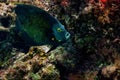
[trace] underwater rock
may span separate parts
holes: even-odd
[[[60,74],[59,76],[59,72],[56,67],[56,66],[51,63],[49,63],[48,54],[45,54],[47,53],[41,51],[41,49],[31,48],[27,54],[20,53],[22,54],[22,57],[18,58],[13,61],[14,62],[8,65],[11,65],[7,67],[4,71],[0,70],[0,79],[4,80],[5,79],[9,79],[16,80],[14,79],[25,80],[23,79],[27,80],[31,80],[29,79],[36,80],[59,80]],[[18,56],[17,54],[16,58]]]

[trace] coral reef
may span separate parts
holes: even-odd
[[[39,48],[35,47],[32,47],[27,54],[21,53],[18,54],[20,55],[16,55],[16,59],[17,57],[16,61],[12,61],[11,63],[9,62],[13,59],[10,59],[7,65],[8,66],[9,64],[9,66],[6,71],[5,69],[1,70],[0,78],[3,80],[8,79],[21,79],[19,80],[26,79],[30,79],[37,80],[35,79],[39,80],[37,79],[42,80],[49,80],[47,79],[54,80],[59,80],[59,73],[55,66],[53,64],[49,63],[48,54],[47,54],[43,51],[42,50],[39,46]]]
[[[36,0],[32,2],[28,3],[29,2],[24,2],[20,1],[22,2],[11,2],[11,3],[16,4],[28,4],[40,7],[47,11],[52,15],[60,20],[61,23],[65,25],[67,30],[71,33],[71,39],[69,40],[65,43],[52,50],[48,50],[51,49],[46,46],[35,46],[31,47],[27,53],[23,53],[23,49],[14,48],[12,44],[15,40],[11,37],[17,36],[12,33],[10,35],[6,32],[0,31],[0,79],[18,79],[23,80],[21,79],[44,80],[119,80],[120,78],[120,66],[119,62],[120,56],[120,32],[119,34],[120,28],[119,29],[120,23],[120,18],[119,20],[120,14],[120,1],[118,0]],[[3,26],[1,30],[5,30],[9,28],[9,26],[5,27]],[[5,5],[5,2],[0,4]]]

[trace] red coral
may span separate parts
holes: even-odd
[[[109,2],[108,1],[108,0],[99,0],[103,3]]]
[[[92,4],[94,10],[94,14],[98,19],[98,20],[104,24],[107,23],[111,23],[112,22],[113,23],[117,21],[118,23],[119,21],[119,13],[118,15],[120,7],[119,3],[120,5],[120,0],[97,0],[99,1],[93,0],[89,0],[89,4]]]
[[[65,7],[68,6],[69,6],[69,0],[62,0],[61,3],[61,5]]]

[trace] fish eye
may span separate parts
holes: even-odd
[[[60,32],[64,31],[60,28],[57,28],[58,33],[59,32]]]

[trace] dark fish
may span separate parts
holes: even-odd
[[[27,42],[30,46],[39,45],[44,45],[49,44],[55,46],[56,46],[68,40],[70,36],[70,33],[65,29],[64,25],[63,25],[56,19],[45,11],[37,7],[29,5],[20,4],[18,5],[14,8],[15,10],[16,16],[17,14],[16,25],[16,30],[20,37],[21,35],[25,42]]]

